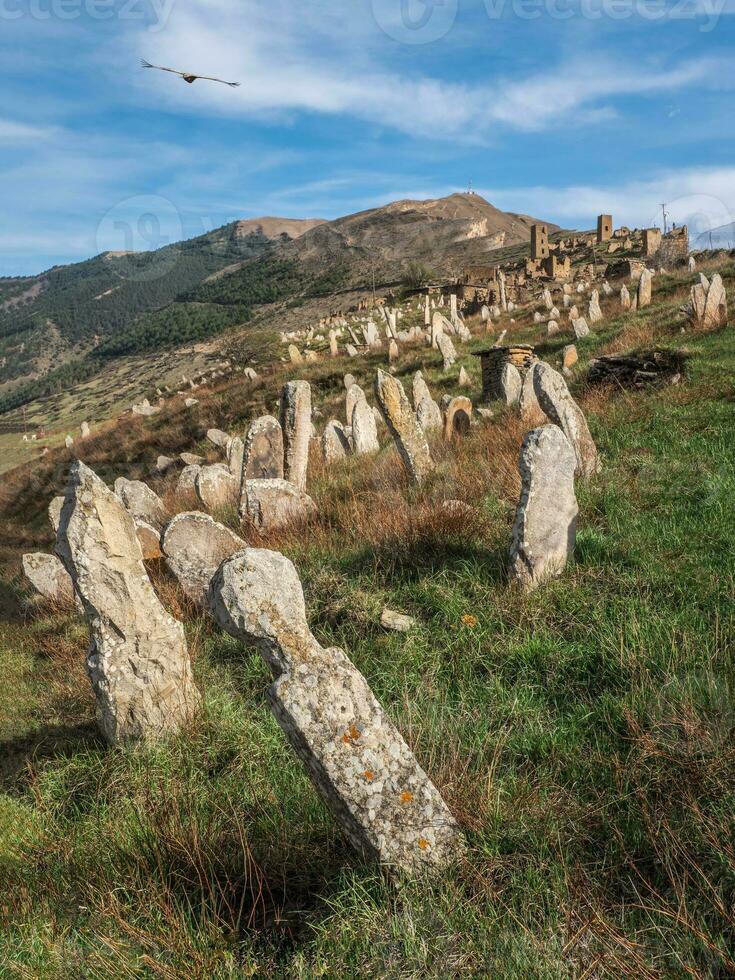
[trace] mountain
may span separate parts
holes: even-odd
[[[532,217],[500,211],[475,193],[423,201],[403,200],[333,220],[264,217],[237,221],[201,236],[147,253],[108,252],[84,262],[54,268],[38,276],[0,280],[0,414],[38,397],[63,391],[103,370],[106,363],[119,357],[199,342],[249,321],[254,311],[265,310],[278,303],[284,310],[341,293],[395,285],[410,276],[423,279],[457,274],[463,265],[501,247],[528,241]]]

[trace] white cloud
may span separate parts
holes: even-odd
[[[36,126],[0,117],[0,146],[25,145],[47,140],[56,135],[58,131],[54,127]]]
[[[691,233],[699,233],[728,224],[735,219],[735,167],[702,167],[664,171],[647,178],[600,185],[584,184],[563,187],[537,186],[479,190],[498,207],[530,214],[567,227],[593,227],[596,216],[601,213],[611,213],[616,226],[648,227],[662,222],[661,204],[665,203],[669,222],[689,225]]]
[[[599,123],[610,118],[615,110],[609,103],[619,97],[656,95],[694,85],[704,88],[732,82],[732,66],[709,56],[680,62],[674,66],[634,64],[604,56],[572,58],[529,77],[500,76],[483,83],[464,83],[400,69],[401,63],[375,24],[350,5],[324,0],[314,9],[284,0],[196,0],[173,9],[164,34],[140,31],[134,36],[138,55],[151,61],[242,82],[235,90],[202,81],[188,87],[173,76],[148,72],[140,81],[150,99],[165,100],[171,107],[195,111],[270,117],[295,111],[347,115],[415,135],[474,142],[487,138],[498,126],[523,131],[543,130],[562,122],[566,125]],[[344,18],[347,8],[355,14],[351,21]]]

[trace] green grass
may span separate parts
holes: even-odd
[[[469,845],[467,861],[436,883],[388,883],[351,853],[270,715],[265,696],[270,675],[259,658],[196,616],[186,626],[205,709],[193,729],[161,745],[111,751],[96,736],[92,699],[83,672],[85,628],[72,617],[8,619],[0,642],[2,772],[0,803],[0,977],[447,977],[723,977],[735,974],[735,682],[733,663],[735,483],[735,335],[731,329],[683,340],[693,353],[686,384],[659,392],[623,393],[584,401],[605,466],[597,479],[578,487],[581,514],[576,560],[561,578],[527,597],[508,587],[503,570],[515,500],[504,491],[500,441],[509,422],[502,413],[444,460],[434,485],[414,495],[416,524],[397,529],[388,519],[410,492],[390,484],[390,459],[318,473],[313,490],[325,513],[318,534],[282,543],[302,576],[312,627],[321,641],[342,646],[365,676],[462,823]],[[657,342],[680,343],[673,328],[683,280],[666,277],[649,312],[609,318],[581,348],[582,360],[633,324],[648,323]],[[431,496],[466,498],[471,473],[486,477],[477,520],[443,526],[421,517]],[[419,626],[406,635],[387,633],[377,625],[383,604],[416,616]],[[337,404],[339,367],[314,366],[314,383],[327,405]],[[538,337],[529,316],[518,316],[517,338]],[[407,376],[428,355],[408,353],[398,369]],[[543,353],[554,361],[566,339],[552,338]],[[443,389],[434,365],[427,372],[436,395]],[[462,353],[461,362],[477,374],[476,360]]]

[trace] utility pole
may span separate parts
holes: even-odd
[[[667,219],[666,204],[661,202],[662,213],[663,219],[663,229],[665,235],[667,232]]]

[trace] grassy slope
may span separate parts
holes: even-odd
[[[162,746],[111,752],[96,739],[91,698],[83,672],[85,629],[72,617],[44,614],[19,622],[15,584],[5,584],[0,666],[8,688],[0,698],[2,757],[0,904],[5,974],[33,977],[447,976],[542,977],[721,977],[735,973],[735,826],[732,530],[735,525],[734,334],[728,331],[682,339],[694,353],[686,385],[659,393],[581,394],[605,462],[601,476],[579,490],[581,519],[576,563],[560,580],[526,597],[508,588],[503,569],[517,488],[516,459],[522,427],[503,412],[454,450],[439,446],[440,473],[420,494],[406,488],[392,452],[311,474],[322,517],[309,531],[267,541],[292,556],[303,578],[312,625],[320,639],[345,647],[462,820],[471,845],[467,863],[435,886],[389,886],[350,853],[283,740],[263,697],[269,678],[261,661],[193,614],[157,572],[161,593],[184,619],[207,707],[194,730]],[[656,281],[655,306],[637,315],[609,314],[598,334],[580,345],[583,364],[591,351],[650,340],[679,344],[676,316],[687,276]],[[106,436],[84,448],[106,478],[197,437],[192,425],[174,418],[136,424],[120,441]],[[276,372],[247,393],[224,390],[203,407],[203,423],[229,425],[271,403],[283,375]],[[61,456],[42,487],[21,497],[26,532],[8,510],[7,550],[44,538],[40,510],[64,469]],[[307,368],[327,417],[338,412],[341,364],[321,363]],[[383,603],[417,616],[420,626],[408,635],[387,634],[376,625]],[[416,349],[403,354],[401,374],[424,364],[436,395],[452,387],[436,370],[436,356]],[[479,505],[471,518],[439,517],[435,501],[455,497]],[[512,330],[519,339],[540,337],[527,312]],[[541,354],[554,362],[565,338],[542,342]],[[379,358],[348,362],[367,381]],[[477,377],[477,361],[463,354],[461,361]]]

